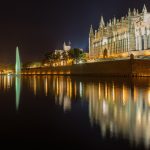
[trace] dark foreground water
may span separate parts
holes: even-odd
[[[93,150],[98,149],[150,149],[150,78],[136,78],[132,79],[126,78],[96,78],[82,77],[56,76],[24,76],[20,77],[8,76],[0,76],[0,145],[21,149],[26,147],[28,149],[41,147],[41,149],[51,149],[61,148],[91,149]]]

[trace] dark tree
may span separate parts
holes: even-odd
[[[48,61],[50,64],[51,65],[55,58],[55,52],[53,51],[49,51],[45,53],[45,57],[46,61]]]
[[[54,59],[54,51],[49,51],[45,53],[45,59],[49,60],[49,61]]]
[[[75,49],[71,49],[68,53],[69,53],[69,57],[75,60],[76,62],[76,63],[81,59],[83,55],[83,51],[78,48],[73,48]]]

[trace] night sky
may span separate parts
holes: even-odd
[[[27,1],[18,0],[20,1],[10,0],[12,1],[7,0],[0,3],[0,63],[15,63],[15,50],[16,46],[19,46],[21,58],[23,62],[40,60],[44,57],[44,53],[50,50],[57,49],[61,49],[64,41],[71,41],[73,47],[88,49],[88,34],[91,23],[95,27],[93,28],[97,28],[99,24],[100,16],[103,15],[106,22],[113,17],[116,16],[117,18],[123,16],[127,13],[129,6],[132,10],[135,6],[135,8],[139,8],[140,13],[144,3],[146,4],[148,11],[150,11],[150,0],[41,0],[33,1],[31,0]]]

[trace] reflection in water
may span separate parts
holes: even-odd
[[[0,90],[2,90],[6,91],[10,88],[12,87],[12,77],[8,75],[9,76],[5,75],[1,75],[0,78]]]
[[[15,85],[16,99],[16,109],[17,111],[19,107],[20,95],[21,81],[21,77],[20,76],[16,76],[15,79]]]
[[[16,79],[15,80],[15,92],[16,96],[15,101],[16,99],[16,110],[18,110],[19,105],[20,95],[21,81],[21,77],[19,76],[15,76],[16,77],[14,78],[15,77],[10,75],[1,75],[0,78],[0,91],[3,91],[3,89],[5,93],[6,92],[11,88],[12,88],[13,84],[13,79]]]
[[[135,88],[134,87],[133,96],[135,97],[132,97],[132,90],[128,87],[122,83],[121,85],[114,87],[115,99],[115,101],[112,100],[114,95],[112,90],[113,86],[112,86],[111,82],[106,88],[106,83],[101,86],[101,91],[105,93],[104,95],[102,95],[98,100],[97,98],[98,92],[98,87],[94,86],[94,91],[91,90],[92,87],[88,87],[89,94],[93,96],[89,98],[89,108],[90,112],[89,113],[90,119],[92,124],[95,123],[100,125],[103,136],[107,135],[106,134],[106,130],[109,129],[109,130],[112,135],[116,135],[116,136],[120,134],[125,138],[129,138],[131,141],[134,140],[138,143],[139,142],[143,139],[144,139],[145,145],[149,147],[150,139],[150,106],[148,102],[148,90],[142,91],[141,93],[141,89]],[[107,93],[106,93],[106,89],[107,87]],[[105,96],[107,95],[108,97]]]
[[[23,77],[23,85],[27,84],[29,86],[29,90],[32,90],[35,96],[37,96],[44,93],[44,95],[51,98],[55,98],[55,103],[63,107],[64,111],[70,111],[74,104],[75,103],[71,103],[76,100],[80,101],[84,101],[88,102],[88,109],[90,122],[92,126],[96,124],[100,127],[101,135],[105,138],[108,131],[112,137],[122,137],[129,140],[129,141],[137,144],[144,143],[145,147],[150,148],[150,79],[145,78],[127,79],[121,78],[123,79],[91,79],[85,78],[83,79],[66,76],[27,76]],[[12,77],[6,76],[0,76],[0,89],[5,91],[12,87]],[[21,83],[21,80],[18,76],[15,78],[16,96],[16,108],[18,111],[19,103]]]
[[[141,143],[143,141],[146,147],[149,147],[150,143],[150,84],[149,86],[150,80],[146,81],[147,82],[136,79],[136,83],[133,79],[130,83],[130,81],[109,80],[103,80],[97,81],[97,79],[92,81],[84,79],[75,79],[70,77],[56,76],[49,76],[38,77],[31,77],[30,81],[35,82],[31,86],[35,94],[35,89],[43,87],[45,95],[46,96],[50,94],[54,95],[56,104],[63,106],[64,111],[71,111],[72,101],[76,99],[80,100],[84,99],[88,101],[89,105],[89,116],[91,125],[96,124],[100,126],[102,136],[104,137],[106,136],[106,132],[110,131],[110,136],[118,137],[118,135],[128,139],[132,142],[133,141],[137,143]],[[141,80],[146,80],[145,78]]]
[[[47,78],[46,76],[44,83],[45,81],[44,85],[45,83],[45,91],[44,89],[45,92],[46,97],[48,93],[48,83]]]

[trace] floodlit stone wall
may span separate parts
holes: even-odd
[[[26,74],[30,75],[31,74],[40,75],[44,74],[51,75],[57,74],[58,75],[79,75],[98,76],[150,76],[150,60],[133,60],[128,59],[128,60],[109,61],[101,62],[90,63],[71,65],[73,66],[64,66],[54,67],[36,68],[26,69],[22,69],[22,74],[26,75]]]

